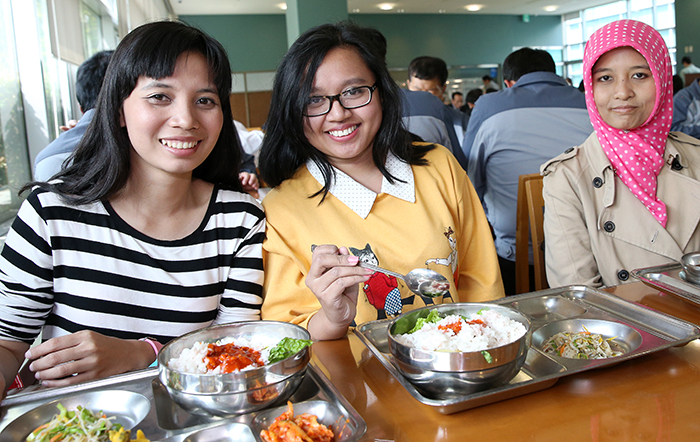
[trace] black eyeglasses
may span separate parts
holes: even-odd
[[[355,109],[365,106],[371,102],[373,92],[377,87],[376,83],[374,86],[362,86],[349,89],[339,94],[331,96],[310,96],[304,110],[304,115],[308,117],[312,117],[324,115],[330,112],[334,101],[338,101],[343,108],[348,109]]]

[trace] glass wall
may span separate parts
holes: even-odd
[[[621,0],[563,16],[564,26],[564,60],[566,76],[572,79],[573,85],[578,86],[583,79],[582,62],[585,43],[593,32],[611,22],[621,19],[633,19],[649,24],[659,31],[668,46],[675,73],[675,53],[676,49],[674,0]]]
[[[15,41],[11,0],[0,0],[0,223],[12,218],[15,214],[20,203],[16,190],[29,178],[28,169],[27,153],[28,147],[25,126],[24,107],[20,88],[19,71]]]

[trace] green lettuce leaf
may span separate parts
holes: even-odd
[[[442,318],[436,309],[430,311],[427,317],[423,318],[418,318],[415,325],[408,333],[409,334],[413,333],[419,330],[427,323],[435,323],[439,322]]]
[[[270,351],[268,359],[270,364],[280,361],[297,353],[304,348],[313,344],[313,341],[309,340],[296,339],[287,337],[285,337],[274,347]]]

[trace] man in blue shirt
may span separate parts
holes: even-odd
[[[77,71],[76,78],[76,98],[83,115],[74,127],[65,131],[38,154],[35,160],[35,170],[34,179],[38,181],[46,181],[61,170],[63,162],[70,156],[85,132],[93,116],[96,103],[105,73],[113,51],[109,50],[96,53],[81,64]]]
[[[563,152],[569,147],[581,144],[593,131],[586,108],[584,95],[555,73],[555,63],[547,51],[524,48],[510,54],[504,62],[503,70],[506,89],[481,96],[473,109],[465,136],[463,146],[468,162],[468,174],[483,204],[489,221],[494,231],[496,247],[507,296],[515,293],[515,243],[518,179],[520,175],[537,173],[541,164]],[[529,257],[532,263],[532,250]]]
[[[404,104],[404,121],[407,122],[405,117],[410,116],[411,124],[407,126],[408,130],[420,136],[427,142],[437,142],[434,140],[425,138],[421,134],[414,130],[415,126],[416,115],[423,116],[429,112],[445,123],[447,132],[451,142],[451,146],[446,145],[453,153],[461,165],[466,171],[466,158],[462,155],[461,144],[468,120],[468,116],[453,107],[444,105],[443,99],[448,75],[447,66],[443,59],[434,57],[422,56],[414,59],[409,65],[407,87],[410,92],[404,93],[408,103],[409,113],[406,113],[408,107]],[[428,92],[438,98],[431,103],[427,97],[412,92]],[[442,110],[431,110],[438,101]]]
[[[672,131],[680,131],[696,138],[700,138],[700,78],[688,86],[682,89],[674,95],[674,101],[673,118],[671,128]]]
[[[439,144],[445,146],[453,153],[466,172],[466,160],[460,147],[459,140],[455,132],[448,108],[438,99],[433,95],[427,92],[402,89],[403,121],[408,131],[416,135],[426,142]]]

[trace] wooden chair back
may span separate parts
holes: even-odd
[[[548,284],[546,278],[546,274],[544,254],[544,232],[543,225],[545,205],[542,193],[543,189],[543,180],[540,175],[539,179],[533,179],[526,182],[526,197],[528,204],[529,219],[531,238],[533,246],[533,253],[535,273],[535,290],[541,290],[548,288]]]
[[[685,83],[684,87],[686,87],[690,86],[693,82],[699,78],[700,78],[700,73],[696,73],[692,74],[685,74]]]
[[[529,243],[531,238],[533,247],[535,290],[541,290],[548,287],[545,270],[543,245],[544,239],[543,221],[544,217],[544,201],[542,196],[543,180],[539,173],[523,175],[519,177],[516,223],[516,294],[530,292],[529,265]]]

